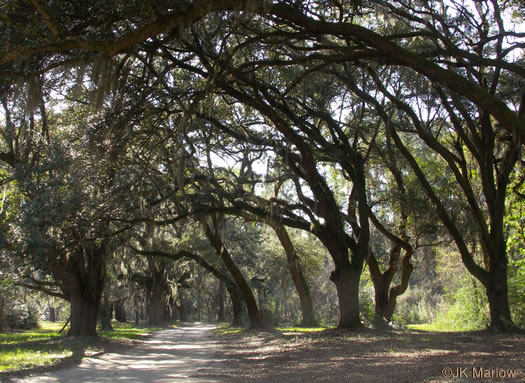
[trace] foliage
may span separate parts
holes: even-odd
[[[439,309],[436,305],[436,301],[438,297],[434,296],[428,291],[428,287],[424,286],[419,286],[415,287],[409,287],[403,296],[400,296],[397,310],[393,317],[394,322],[407,326],[414,324],[421,324],[428,323],[433,321]]]
[[[374,298],[374,290],[373,286],[368,269],[367,269],[361,274],[360,293],[360,302],[359,300],[360,308],[361,318],[363,322],[367,327],[373,324],[375,317]]]
[[[509,277],[509,298],[512,303],[512,308],[513,319],[519,326],[525,327],[525,258],[514,262],[510,267],[511,273]]]
[[[428,294],[422,288],[419,293],[426,297],[415,303],[414,307],[420,307],[419,313],[427,311],[429,315],[418,317],[417,320],[408,323],[430,323],[437,328],[460,331],[479,329],[485,328],[488,324],[488,305],[483,286],[463,268],[457,252],[448,250],[444,247],[437,251],[436,281],[443,292],[442,301],[430,303]]]
[[[479,330],[487,327],[489,323],[488,318],[488,304],[482,288],[479,283],[469,276],[465,276],[460,282],[460,287],[446,296],[446,303],[443,309],[436,317],[435,322],[440,327],[460,331]]]
[[[505,222],[507,230],[507,251],[509,255],[509,275],[508,279],[509,289],[509,298],[512,305],[511,309],[515,323],[525,327],[525,175],[523,171],[525,164],[522,162],[513,175],[508,193],[507,206],[507,214],[505,218]]]
[[[220,323],[217,328],[214,329],[213,332],[222,335],[231,335],[240,333],[246,330],[242,327],[238,327],[230,326],[229,323]]]
[[[31,329],[38,328],[39,324],[39,314],[37,309],[34,305],[25,303],[15,302],[6,307],[4,315],[5,321],[7,327],[13,330],[26,330]]]

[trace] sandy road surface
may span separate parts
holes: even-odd
[[[58,382],[77,383],[133,382],[148,383],[191,382],[215,382],[224,381],[225,376],[220,374],[220,364],[216,357],[216,346],[213,336],[210,332],[215,326],[199,324],[191,324],[179,328],[163,330],[155,334],[141,345],[121,352],[104,354],[98,357],[89,357],[84,359],[81,364],[38,376],[9,380],[14,383],[54,383]]]

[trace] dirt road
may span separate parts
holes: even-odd
[[[182,327],[164,330],[155,334],[139,346],[117,353],[110,353],[95,357],[87,357],[77,366],[62,369],[42,375],[10,380],[14,383],[54,383],[58,382],[79,383],[131,382],[144,383],[193,382],[215,382],[224,381],[224,377],[220,381],[220,365],[216,357],[216,345],[210,332],[215,326],[198,324],[192,324]]]

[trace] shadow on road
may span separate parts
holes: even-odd
[[[15,383],[45,383],[68,382],[81,383],[129,382],[152,383],[175,382],[215,382],[224,381],[219,373],[219,365],[216,359],[216,345],[211,331],[216,326],[197,323],[185,325],[174,329],[167,329],[156,333],[136,347],[128,348],[120,352],[109,353],[96,357],[86,357],[80,364],[37,376],[26,378],[22,380],[12,379],[7,381]]]

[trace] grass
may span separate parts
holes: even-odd
[[[26,344],[15,347],[2,347],[2,351],[0,351],[0,371],[19,370],[50,365],[73,355],[73,349],[65,344]]]
[[[159,331],[163,328],[148,327],[144,328],[137,328],[133,325],[129,323],[117,323],[112,323],[114,330],[112,331],[98,331],[99,335],[105,338],[112,339],[122,339],[135,340],[140,339],[152,332]]]
[[[228,335],[241,333],[241,332],[245,331],[245,328],[241,327],[234,327],[230,326],[230,324],[226,322],[222,322],[213,330],[212,331],[220,335]]]
[[[290,333],[295,334],[310,333],[315,332],[319,332],[334,328],[334,326],[328,327],[318,326],[320,327],[307,327],[291,326],[286,327],[276,327],[272,329],[281,333],[290,335]],[[225,322],[219,324],[217,328],[212,331],[220,335],[227,335],[238,334],[247,330],[242,327],[232,327],[229,323]]]
[[[412,324],[406,325],[407,328],[411,330],[423,331],[428,332],[454,332],[459,330],[455,328],[452,328],[449,326],[445,324],[438,322],[434,323],[424,324]]]
[[[47,340],[63,336],[63,334],[59,334],[57,329],[56,331],[46,328],[41,328],[39,329],[35,329],[22,332],[6,333],[0,334],[0,345],[23,343],[30,342]]]
[[[276,330],[283,333],[304,333],[319,332],[335,328],[335,326],[325,327],[319,326],[321,327],[276,327],[275,330]]]
[[[109,347],[126,341],[140,339],[150,333],[161,329],[152,327],[136,328],[130,324],[113,322],[114,331],[99,331],[99,337],[92,337],[70,338],[58,332],[65,324],[58,322],[43,322],[38,329],[0,334],[0,372],[6,372],[21,371],[39,367],[44,367],[57,364],[63,361],[80,361],[84,356],[104,351]]]

